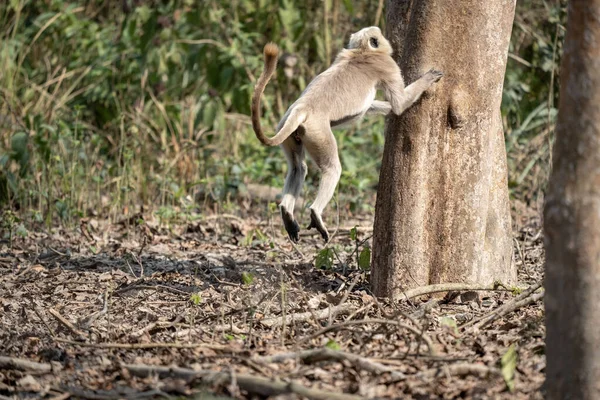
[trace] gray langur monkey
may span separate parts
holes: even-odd
[[[276,69],[279,51],[275,43],[268,43],[264,48],[265,65],[255,87],[252,99],[252,125],[257,138],[266,146],[280,145],[288,161],[288,170],[284,186],[280,210],[285,228],[291,240],[299,242],[299,226],[293,215],[296,199],[300,194],[307,172],[305,149],[323,173],[316,197],[310,208],[310,223],[307,229],[316,228],[326,242],[330,239],[322,218],[322,212],[332,197],[341,175],[341,168],[336,140],[330,129],[359,121],[366,113],[387,115],[390,111],[398,116],[420,98],[423,93],[442,77],[442,72],[431,70],[405,88],[400,69],[392,57],[392,48],[378,27],[367,27],[351,35],[348,46],[340,52],[331,66],[311,81],[299,98],[289,108],[277,126],[277,132],[271,139],[263,133],[260,122],[260,100],[266,86]],[[374,100],[378,88],[383,90],[387,102]]]

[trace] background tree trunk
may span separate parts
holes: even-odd
[[[506,154],[500,110],[504,75],[515,6],[515,0],[389,0],[388,5],[388,36],[396,50],[395,55],[408,84],[431,68],[441,69],[445,76],[435,86],[434,91],[400,117],[394,117],[389,120],[376,206],[372,282],[374,293],[379,296],[398,296],[406,288],[441,282],[468,282],[490,284],[497,280],[510,284],[516,277],[516,270],[512,261],[512,242],[507,180]]]
[[[546,371],[547,399],[600,399],[600,0],[573,0],[569,3],[567,32],[561,69],[561,84],[559,112],[554,150],[553,167],[544,215],[547,259],[545,281],[546,293],[545,298],[547,335],[546,344],[547,366]]]

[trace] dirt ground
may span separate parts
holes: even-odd
[[[443,297],[422,296],[395,302],[375,299],[369,292],[368,272],[357,267],[355,247],[347,228],[358,224],[359,240],[370,243],[371,219],[341,216],[342,226],[333,242],[338,245],[332,269],[316,269],[313,261],[322,244],[316,234],[305,234],[295,250],[281,233],[278,223],[250,216],[215,215],[186,223],[163,226],[149,213],[110,225],[99,218],[85,220],[77,228],[32,232],[26,237],[0,244],[0,399],[14,398],[91,399],[144,398],[251,399],[316,399],[407,398],[540,399],[545,367],[543,305],[541,289],[543,254],[540,220],[535,212],[521,210],[515,219],[515,261],[518,266],[520,287],[531,288],[522,292],[508,288],[495,291],[453,292]]]

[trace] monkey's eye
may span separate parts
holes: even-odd
[[[378,44],[378,39],[374,37],[370,38],[370,43],[371,47],[376,48],[378,48],[379,42]]]

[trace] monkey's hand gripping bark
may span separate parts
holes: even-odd
[[[291,240],[295,242],[299,240],[299,225],[293,215],[296,200],[301,192],[307,170],[305,159],[305,149],[323,173],[316,198],[310,207],[310,223],[306,229],[316,228],[326,242],[330,238],[322,218],[322,212],[333,196],[341,174],[341,164],[339,159],[336,140],[331,131],[332,127],[344,126],[358,121],[366,114],[388,115],[391,111],[398,116],[417,101],[423,93],[442,77],[442,73],[433,69],[405,88],[399,67],[391,57],[392,49],[378,27],[368,27],[351,35],[348,48],[341,51],[330,68],[318,76],[309,84],[300,97],[287,111],[277,126],[277,133],[272,137],[268,137],[263,133],[260,121],[260,98],[276,69],[279,50],[275,44],[269,43],[264,48],[265,66],[257,82],[252,99],[252,125],[258,139],[266,146],[280,145],[287,159],[288,167],[280,209],[284,226]],[[377,88],[383,89],[387,101],[374,100]]]

